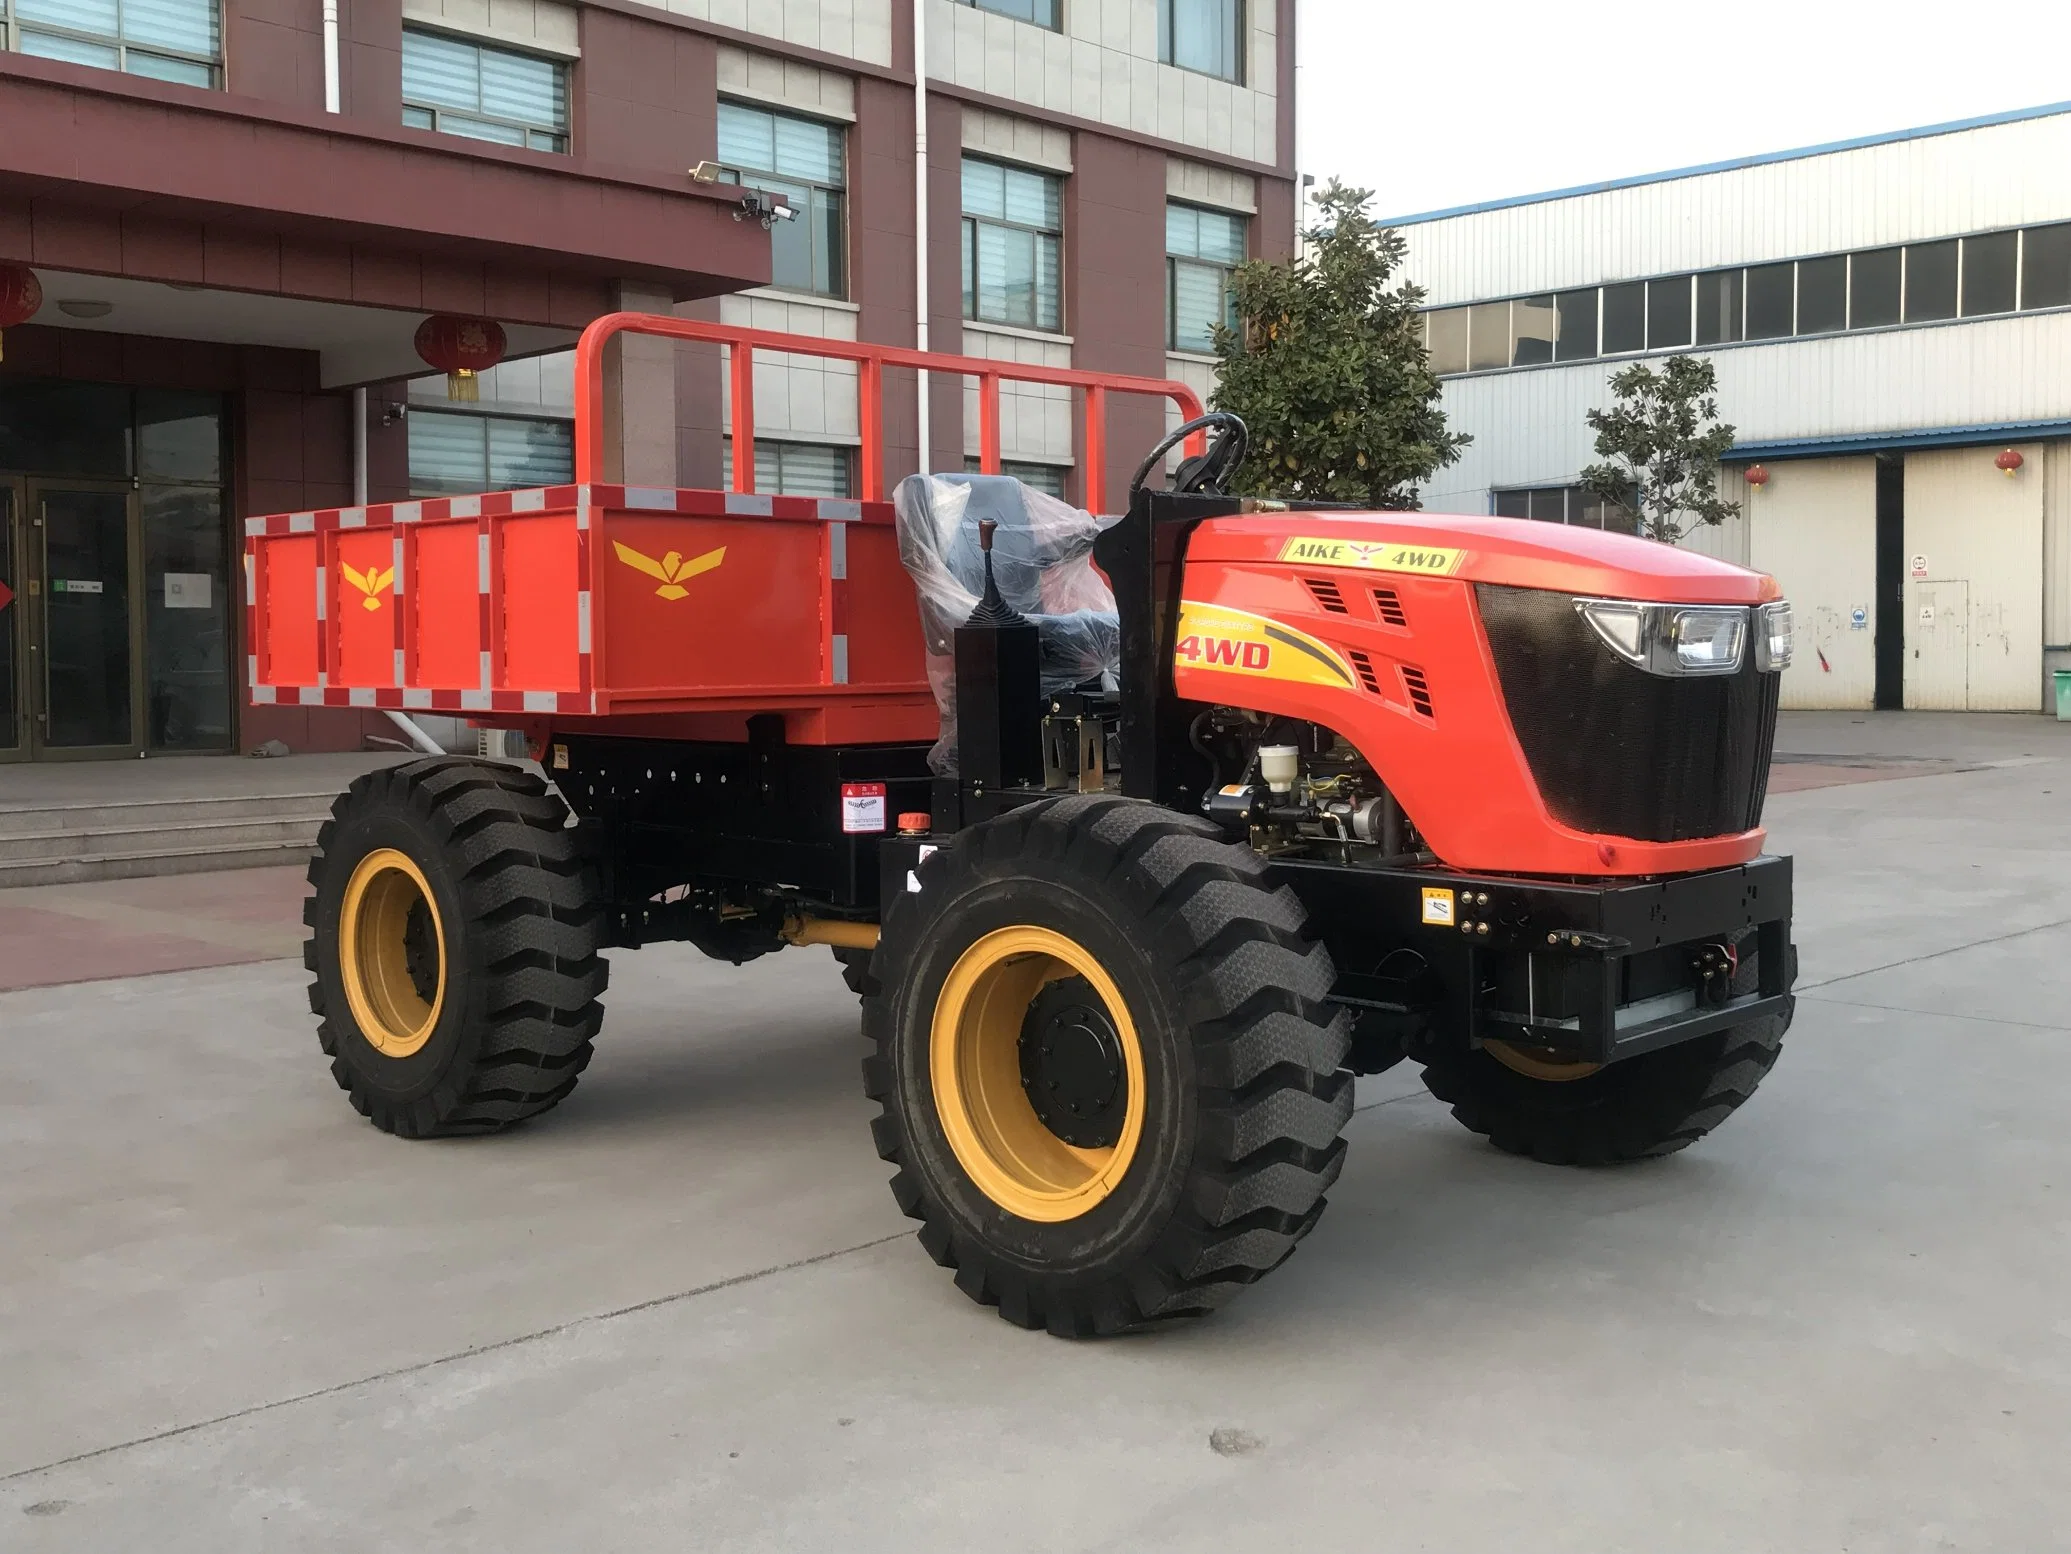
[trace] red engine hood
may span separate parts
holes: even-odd
[[[1271,563],[1297,569],[1330,568],[1439,577],[1595,596],[1682,603],[1755,604],[1780,597],[1777,583],[1769,576],[1665,544],[1602,531],[1525,520],[1424,513],[1331,513],[1261,513],[1208,520],[1196,529],[1189,546],[1189,559],[1250,564]]]

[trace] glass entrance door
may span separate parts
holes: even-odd
[[[135,557],[134,501],[129,489],[33,483],[27,489],[31,603],[29,674],[35,751],[54,755],[131,754],[140,748],[137,687],[138,635],[132,604]]]
[[[20,495],[16,484],[0,478],[0,762],[19,758],[26,753],[27,741],[23,663],[27,656],[25,636],[28,605],[20,560],[25,550],[19,529]]]

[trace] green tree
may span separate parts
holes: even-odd
[[[1603,500],[1636,511],[1643,536],[1674,544],[1698,524],[1718,524],[1739,512],[1739,505],[1719,497],[1717,483],[1719,459],[1735,440],[1735,426],[1717,421],[1716,374],[1711,361],[1680,355],[1664,360],[1658,372],[1638,362],[1617,373],[1610,382],[1616,400],[1610,409],[1588,411],[1587,422],[1596,433],[1595,450],[1602,461],[1581,471],[1581,484]]]
[[[1348,502],[1378,508],[1418,507],[1418,484],[1457,458],[1468,437],[1447,433],[1436,378],[1428,366],[1418,305],[1424,293],[1410,284],[1388,287],[1406,252],[1399,232],[1376,227],[1366,212],[1372,193],[1331,181],[1316,198],[1321,214],[1308,236],[1311,252],[1290,265],[1252,260],[1234,270],[1232,290],[1238,328],[1217,327],[1215,342],[1221,372],[1213,406],[1242,416],[1251,432],[1250,453],[1233,488],[1253,495]]]

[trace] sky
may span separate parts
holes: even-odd
[[[1731,5],[1693,5],[1681,0],[1573,0],[1563,7],[1470,0],[1418,5],[1386,0],[1297,0],[1298,162],[1320,185],[1334,175],[1377,192],[1371,211],[1382,218],[2071,100],[2071,0],[1969,0],[1931,5],[1918,0],[1737,0]]]

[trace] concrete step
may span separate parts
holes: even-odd
[[[0,855],[0,890],[20,886],[76,883],[99,880],[187,874],[305,862],[313,851],[313,842],[263,842],[181,848],[156,848],[124,854],[114,853],[88,858],[40,859],[11,859]]]
[[[312,845],[325,815],[308,813],[262,819],[99,826],[65,831],[38,831],[15,836],[0,835],[0,862],[71,858],[83,860],[107,856],[133,856],[154,851],[180,853],[263,845]]]
[[[113,827],[174,826],[199,823],[225,823],[328,816],[336,791],[306,793],[205,796],[88,803],[0,804],[0,843],[28,835],[77,832]]]
[[[140,799],[134,802],[0,806],[0,887],[174,874],[295,862],[308,858],[335,794],[315,793]]]

